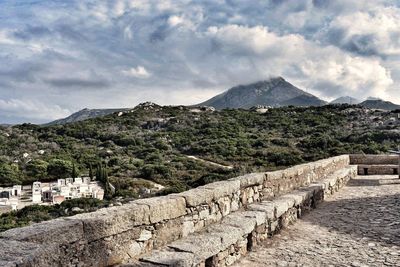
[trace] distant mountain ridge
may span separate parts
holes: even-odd
[[[368,100],[364,101],[359,104],[360,105],[367,108],[372,109],[392,110],[395,110],[400,109],[400,105],[395,104],[389,101],[386,101],[378,99],[379,100]]]
[[[330,104],[358,104],[362,101],[353,97],[347,96],[342,96],[330,102]]]
[[[320,106],[327,103],[317,97],[298,88],[291,84],[281,77],[274,78],[246,85],[242,85],[236,86],[202,103],[198,104],[198,106],[210,106],[217,109],[232,108],[249,108],[260,105],[269,106],[285,106],[289,105],[302,106]]]
[[[117,112],[126,111],[127,109],[126,108],[114,109],[89,109],[85,108],[65,118],[53,121],[49,123],[45,124],[46,125],[59,125],[76,122],[81,121],[92,118],[100,117],[108,115]]]
[[[318,106],[323,106],[329,103],[317,97],[294,86],[281,77],[271,78],[272,79],[257,82],[252,84],[235,86],[221,94],[217,95],[206,101],[194,106],[209,106],[217,109],[232,108],[232,109],[241,108],[247,109],[258,106],[270,106],[274,107],[287,106],[297,106],[301,107]],[[88,119],[105,116],[113,113],[126,111],[131,109],[124,108],[108,109],[87,109],[87,108],[74,113],[66,118],[60,119],[44,125],[59,125],[81,121]],[[395,110],[400,109],[400,105],[395,104],[391,102],[382,100],[378,98],[374,98],[370,97],[366,100],[362,102],[355,98],[348,96],[342,96],[330,102],[329,104],[357,104],[372,109]],[[138,105],[137,107],[141,106],[145,107],[156,104],[147,102]]]

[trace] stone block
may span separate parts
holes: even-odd
[[[276,216],[277,218],[281,217],[284,213],[286,213],[290,207],[293,207],[295,201],[289,198],[280,197],[275,199],[272,202],[276,210]]]
[[[286,198],[288,198],[293,199],[294,203],[294,206],[300,206],[306,198],[308,194],[304,191],[299,191],[297,190],[283,196]]]
[[[268,220],[274,220],[275,218],[275,207],[273,203],[269,201],[262,201],[262,202],[250,205],[249,208],[249,210],[257,211],[261,211],[265,213],[267,221]]]
[[[255,217],[247,217],[245,212],[238,211],[227,216],[222,220],[222,224],[233,226],[241,229],[242,231],[242,235],[245,235],[250,233],[255,229],[257,221]]]
[[[249,174],[248,174],[230,179],[230,181],[240,181],[240,187],[242,188],[246,188],[252,186],[258,185],[262,185],[263,184],[266,177],[266,174],[264,173],[251,173]]]
[[[240,228],[233,226],[221,223],[219,224],[215,224],[210,226],[207,230],[207,235],[220,237],[221,242],[220,247],[218,247],[219,251],[224,251],[228,249],[231,245],[235,244],[238,240],[242,239],[242,231]]]
[[[297,167],[290,167],[292,168],[288,168],[284,170],[283,171],[283,177],[287,179],[293,179],[296,175],[297,177],[298,172]]]
[[[195,207],[206,204],[210,204],[212,202],[213,198],[213,194],[207,189],[203,187],[199,187],[199,188],[192,189],[178,194],[173,194],[169,196],[179,196],[183,197],[186,201],[186,205],[189,207]]]
[[[209,184],[206,185],[202,187],[208,190],[209,190],[209,194],[212,194],[214,200],[217,200],[223,197],[230,196],[235,193],[240,191],[240,181],[238,180],[229,180],[227,181],[222,181]]]
[[[277,171],[269,172],[265,173],[266,177],[266,180],[270,181],[273,180],[281,180],[283,176],[283,172],[285,171],[282,170]]]
[[[122,206],[102,209],[95,212],[82,214],[66,218],[66,220],[78,220],[82,222],[83,226],[85,239],[89,242],[128,231],[138,226],[150,224],[150,210],[148,205],[139,205],[132,203]]]
[[[249,211],[244,211],[243,214],[246,217],[250,218],[254,218],[256,221],[256,226],[259,226],[266,223],[267,219],[267,215],[266,213],[262,211],[252,210],[247,210]]]
[[[161,223],[157,223],[155,226],[154,237],[154,248],[158,248],[182,237],[183,235],[183,227],[184,219],[185,218],[182,217],[166,221]]]
[[[17,228],[9,230],[0,234],[0,238],[4,238],[19,241],[23,241],[35,243],[66,244],[72,243],[84,238],[83,229],[83,224],[80,220],[66,219],[57,219],[48,221],[21,228]]]
[[[168,245],[169,248],[183,252],[187,252],[192,253],[199,258],[203,260],[215,255],[222,250],[222,241],[219,236],[213,235],[206,233],[201,234],[194,234],[183,239],[175,241]]]
[[[35,243],[17,241],[4,239],[5,240],[1,240],[0,257],[0,262],[1,266],[7,266],[13,267],[20,266],[26,267],[57,266],[61,263],[60,262],[58,247],[57,245],[53,245],[47,244],[43,245]]]
[[[150,215],[149,217],[150,223],[156,223],[165,220],[170,220],[181,216],[186,215],[186,202],[184,197],[178,196],[174,195],[176,196],[172,196],[158,197],[138,200],[134,202],[135,204],[148,206]]]
[[[171,251],[166,250],[162,250],[160,251],[154,251],[150,256],[146,256],[140,259],[142,262],[146,262],[150,263],[155,264],[158,266],[169,266],[180,267],[195,266],[200,263],[200,261],[194,254],[185,252]]]

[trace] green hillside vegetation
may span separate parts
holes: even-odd
[[[164,193],[177,192],[215,181],[225,179],[248,172],[272,170],[345,153],[381,153],[398,146],[400,135],[395,124],[382,124],[388,119],[397,115],[396,111],[388,112],[366,110],[365,108],[345,105],[302,108],[296,107],[274,108],[263,114],[252,110],[230,109],[219,111],[206,111],[196,112],[187,107],[161,107],[154,104],[143,104],[120,116],[113,114],[102,117],[64,125],[42,126],[27,124],[15,126],[11,128],[0,128],[0,187],[15,184],[29,184],[36,180],[46,181],[77,175],[88,175],[92,165],[92,175],[100,162],[107,169],[109,181],[117,187],[116,196],[125,196],[136,197],[139,189],[148,180],[167,186]],[[224,165],[233,165],[232,169],[225,168],[188,158],[189,154],[205,160]]]

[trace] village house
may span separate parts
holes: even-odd
[[[78,198],[96,198],[102,200],[104,197],[104,190],[98,181],[92,181],[89,177],[72,178],[60,179],[54,182],[35,182],[30,186],[15,185],[12,187],[0,188],[0,214],[7,211],[16,210],[28,205],[37,204],[59,204],[66,200]]]

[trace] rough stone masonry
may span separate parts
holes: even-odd
[[[190,264],[204,264],[208,266],[221,266],[231,264],[260,240],[274,233],[299,216],[304,211],[311,208],[323,200],[325,194],[333,193],[356,174],[356,168],[349,167],[350,159],[348,154],[292,167],[284,170],[264,173],[254,173],[219,182],[213,183],[178,194],[134,201],[120,207],[107,208],[91,213],[45,222],[22,228],[9,230],[0,235],[2,246],[0,250],[0,266],[108,266],[136,261],[140,259],[142,263],[155,252],[167,249],[166,254],[184,250],[185,245],[179,243],[208,231],[219,231],[218,239],[209,238],[209,242],[216,241],[208,253],[198,253],[199,257]],[[197,254],[187,250],[186,254],[190,257]],[[223,244],[218,244],[218,240],[225,240]]]

